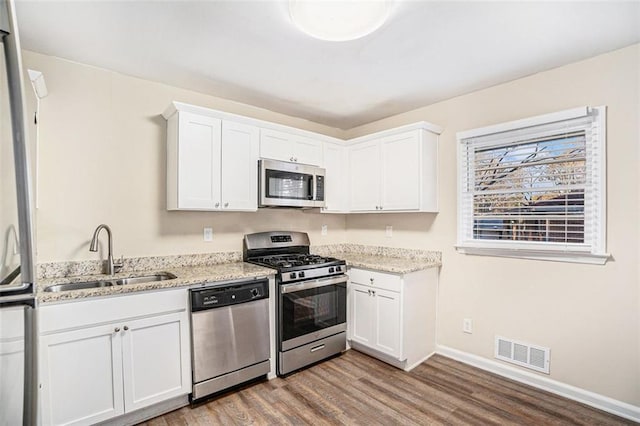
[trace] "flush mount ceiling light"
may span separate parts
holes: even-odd
[[[331,41],[345,41],[357,39],[367,35],[381,27],[390,14],[392,1],[388,0],[289,0],[289,8],[291,19],[300,30],[315,38]]]

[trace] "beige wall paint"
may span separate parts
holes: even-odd
[[[344,132],[302,120],[192,92],[30,52],[24,54],[25,64],[45,73],[50,94],[42,103],[40,170],[40,208],[38,212],[38,261],[96,259],[87,247],[94,227],[105,221],[114,229],[115,255],[136,256],[240,250],[242,233],[282,228],[308,231],[314,244],[349,241],[357,243],[442,250],[444,263],[440,278],[438,343],[492,359],[494,334],[551,347],[551,378],[640,406],[640,227],[639,136],[640,46],[636,46],[450,100]],[[353,137],[425,119],[446,128],[440,140],[440,214],[326,215],[287,210],[262,210],[257,213],[166,212],[164,189],[165,126],[160,114],[172,99],[260,118],[339,137]],[[458,255],[453,248],[456,237],[456,132],[487,125],[578,106],[608,105],[608,152],[609,158],[608,249],[615,257],[606,267]],[[474,319],[474,332],[471,336],[460,332],[464,316]],[[202,242],[202,227],[214,228],[214,243]],[[394,225],[393,238],[385,238],[385,225]],[[319,232],[322,224],[329,225],[329,235],[323,238]]]
[[[241,250],[242,234],[277,229],[289,229],[309,232],[313,244],[343,242],[345,218],[339,215],[325,215],[294,210],[261,210],[256,213],[170,212],[166,210],[165,180],[166,142],[166,121],[160,115],[172,100],[176,100],[262,119],[334,136],[337,130],[311,122],[161,84],[127,76],[105,70],[31,52],[23,52],[25,66],[44,72],[50,95],[41,101],[40,125],[38,237],[38,262],[95,259],[99,256],[88,251],[89,241],[96,226],[101,223],[107,223],[114,231],[114,255],[127,257]],[[214,228],[214,242],[204,243],[202,234],[205,226]],[[320,236],[321,224],[328,224],[328,236]],[[106,249],[106,238],[102,243],[102,249]]]
[[[640,279],[639,269],[640,209],[639,141],[640,137],[640,44],[621,50],[439,103],[351,130],[348,135],[354,137],[424,119],[444,127],[439,144],[439,189],[440,213],[436,215],[354,215],[347,218],[347,240],[354,242],[442,250],[443,256],[440,284],[438,343],[487,358],[493,358],[494,335],[501,335],[551,348],[551,378],[636,405],[640,406]],[[456,132],[583,105],[608,105],[608,169],[607,248],[614,258],[606,266],[598,266],[463,255],[456,253]],[[463,318],[473,318],[474,333],[470,335],[461,332]],[[385,225],[394,226],[394,237],[384,238]]]

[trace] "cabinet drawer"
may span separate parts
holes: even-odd
[[[139,317],[186,310],[188,306],[188,289],[183,289],[162,291],[137,293],[121,296],[99,298],[83,299],[69,303],[42,306],[39,310],[39,325],[41,334],[122,320],[123,319]]]
[[[370,287],[378,288],[396,292],[401,292],[401,277],[397,275],[383,273],[361,269],[351,268],[349,272],[349,276],[352,283],[364,285]]]

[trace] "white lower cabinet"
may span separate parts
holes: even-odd
[[[189,338],[189,327],[186,290],[177,290],[47,306],[41,307],[40,368],[43,425],[76,425],[93,424],[191,392]]]
[[[400,294],[362,285],[351,283],[351,298],[352,328],[351,339],[366,345],[383,353],[396,357],[400,357]]]
[[[437,267],[402,275],[391,274],[355,268],[351,268],[349,272],[348,337],[353,348],[364,352],[405,370],[410,370],[435,352],[435,317],[437,286]]]
[[[15,425],[22,424],[22,418],[24,379],[24,312],[22,307],[0,308],[0,425]]]

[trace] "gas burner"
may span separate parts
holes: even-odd
[[[326,277],[344,274],[346,270],[346,262],[335,258],[309,254],[309,242],[307,234],[288,232],[273,232],[246,235],[243,244],[243,260],[252,263],[276,269],[278,272],[277,279],[282,283],[308,279]]]
[[[326,263],[335,262],[337,259],[329,257],[325,257],[317,255],[301,254],[285,254],[279,255],[268,256],[251,259],[253,262],[277,268],[287,268],[311,265],[321,265]]]

